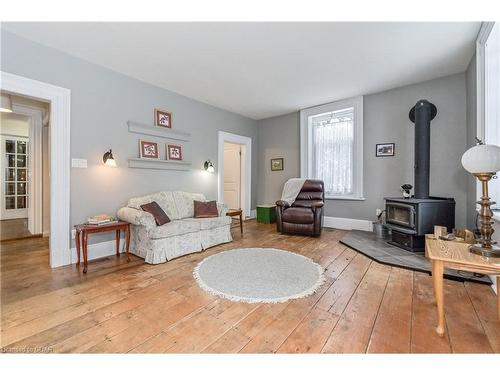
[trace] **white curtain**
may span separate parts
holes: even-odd
[[[326,120],[324,115],[313,120],[312,128],[313,132],[313,170],[314,178],[323,180],[325,187],[325,194],[328,196],[349,195],[353,194],[353,167],[354,137],[353,114],[353,107],[336,114],[331,112]]]

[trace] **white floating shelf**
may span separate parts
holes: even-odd
[[[127,121],[128,127],[129,132],[146,135],[182,141],[187,142],[191,139],[191,134],[186,132],[182,132],[166,128],[163,128],[155,126],[150,126],[138,123],[131,121]]]
[[[129,168],[152,169],[174,170],[187,171],[190,169],[191,164],[190,162],[182,161],[164,160],[158,159],[136,158],[129,158],[128,160]]]

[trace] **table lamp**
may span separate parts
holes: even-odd
[[[475,176],[482,183],[482,195],[480,201],[477,202],[481,207],[479,214],[480,218],[480,226],[481,238],[478,244],[469,247],[472,253],[488,257],[500,257],[500,247],[494,246],[496,242],[492,241],[493,227],[491,204],[492,206],[496,202],[491,202],[488,193],[488,181],[492,179],[500,169],[500,147],[495,145],[487,145],[478,140],[478,145],[467,150],[463,155],[461,161],[463,166],[467,171]]]

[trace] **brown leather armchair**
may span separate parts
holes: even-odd
[[[314,236],[319,236],[321,232],[323,220],[324,192],[324,183],[320,180],[313,180],[307,179],[304,184],[294,203],[291,205],[284,201],[280,200],[276,202],[277,226],[278,232],[289,234],[296,234]]]

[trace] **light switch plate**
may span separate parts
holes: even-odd
[[[71,162],[72,169],[73,168],[87,168],[87,159],[83,159],[73,158]]]

